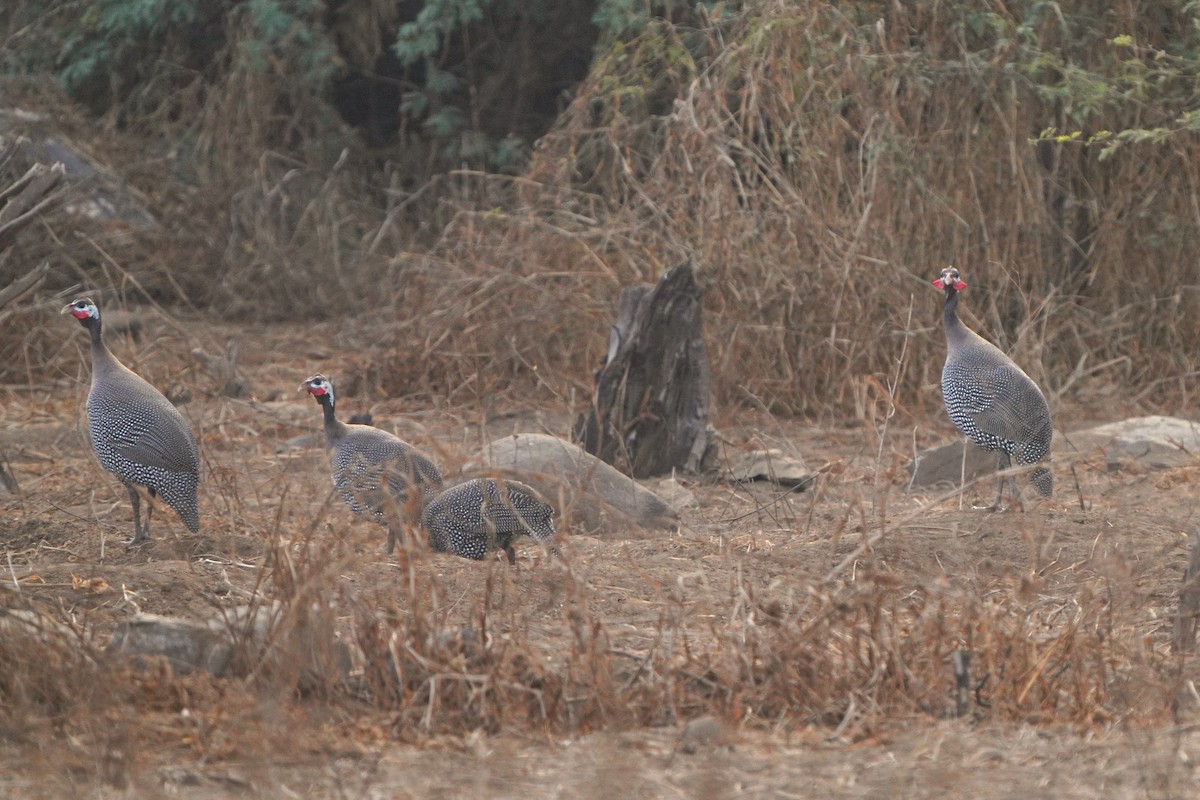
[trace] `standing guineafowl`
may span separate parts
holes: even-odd
[[[331,453],[333,483],[346,503],[356,515],[389,527],[387,553],[392,554],[405,521],[417,519],[426,499],[442,487],[442,474],[434,462],[411,445],[392,434],[369,425],[341,423],[336,417],[333,385],[325,376],[317,374],[304,381],[300,388],[313,395],[323,411],[326,444]]]
[[[430,549],[481,561],[489,551],[504,550],[510,564],[515,564],[515,553],[512,543],[517,537],[527,535],[544,543],[552,555],[559,555],[553,541],[555,532],[552,507],[543,501],[535,490],[515,480],[485,479],[476,478],[448,488],[427,505],[421,520],[421,526],[428,532]]]
[[[958,294],[967,287],[955,268],[946,268],[932,284],[945,292],[944,323],[948,349],[941,384],[946,409],[955,426],[981,448],[999,452],[999,470],[1006,470],[1014,459],[1018,465],[1030,465],[1049,460],[1053,428],[1047,402],[1036,384],[1004,353],[964,325],[957,315]],[[1030,481],[1044,497],[1052,495],[1052,474],[1047,467],[1039,467],[1030,473]],[[994,510],[1002,509],[1005,479],[1002,475]],[[1020,501],[1016,484],[1011,475],[1006,478],[1014,500]]]
[[[121,363],[103,342],[100,311],[92,299],[83,297],[64,307],[62,313],[70,312],[91,334],[92,379],[86,405],[90,442],[101,465],[119,478],[128,490],[134,513],[135,535],[131,544],[147,541],[152,504],[148,501],[144,524],[141,519],[139,495],[135,485],[146,486],[152,498],[158,495],[173,508],[190,531],[199,531],[197,492],[199,480],[199,450],[194,434],[180,412],[156,389]]]

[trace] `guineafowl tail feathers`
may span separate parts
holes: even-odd
[[[1048,497],[1052,496],[1053,480],[1051,471],[1045,467],[1039,467],[1030,474],[1030,481],[1042,495]]]

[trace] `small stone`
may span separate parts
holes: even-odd
[[[727,471],[728,478],[734,482],[766,481],[802,491],[808,488],[816,478],[816,474],[808,470],[802,460],[785,454],[782,450],[775,449],[749,451],[737,458]]]
[[[684,754],[693,754],[703,747],[719,745],[727,741],[723,724],[715,717],[708,714],[691,721],[685,726],[681,736],[679,748]]]

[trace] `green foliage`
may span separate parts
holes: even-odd
[[[680,0],[662,0],[658,3],[651,0],[604,0],[597,5],[592,21],[607,37],[619,39],[626,39],[639,35],[656,19],[672,19],[699,6],[709,13],[719,8],[722,14],[731,16],[740,3],[726,3],[719,0],[703,0],[698,3],[691,3]]]
[[[5,55],[4,68],[9,74],[53,70],[66,92],[98,113],[110,112],[125,123],[140,124],[149,119],[164,121],[194,115],[195,106],[183,107],[183,103],[205,103],[207,94],[220,90],[233,71],[286,73],[299,96],[310,98],[326,93],[338,59],[324,26],[325,5],[321,0],[95,0],[91,2],[64,2],[53,0],[28,0],[10,12],[10,27],[19,19],[29,19],[13,52]],[[51,50],[43,44],[55,40],[59,45]]]
[[[324,3],[319,0],[248,0],[243,9],[254,34],[244,41],[244,46],[253,57],[252,65],[259,71],[267,71],[269,59],[278,59],[286,65],[289,73],[299,78],[306,85],[324,92],[337,64],[337,55],[322,21]]]
[[[439,54],[447,38],[464,27],[482,21],[485,9],[494,5],[493,0],[427,0],[415,20],[400,27],[394,47],[396,53],[405,64],[413,64],[433,57]]]
[[[212,10],[197,2],[177,2],[173,0],[100,0],[84,7],[70,34],[65,38],[57,59],[60,80],[67,91],[75,95],[105,83],[119,95],[130,91],[136,84],[149,80],[157,69],[159,60],[180,33],[186,37],[186,31],[199,22],[210,19]]]
[[[472,121],[489,112],[471,95],[472,77],[489,73],[495,80],[512,69],[512,84],[528,82],[529,76],[514,69],[513,56],[526,48],[542,48],[541,38],[555,40],[556,46],[571,47],[570,31],[558,32],[563,14],[573,14],[577,37],[580,25],[589,26],[600,41],[601,52],[618,43],[653,34],[657,21],[683,18],[701,8],[707,13],[719,7],[728,15],[737,4],[706,0],[698,4],[682,0],[605,0],[597,2],[556,3],[550,0],[425,0],[415,19],[400,26],[392,50],[402,63],[425,75],[419,85],[405,93],[400,107],[403,114],[439,143],[443,158],[451,162],[465,161],[505,173],[521,166],[527,147],[519,129],[485,130]],[[484,41],[510,29],[516,35],[493,53],[482,47],[472,53],[466,43]],[[664,62],[691,60],[682,47],[674,53],[662,53]],[[520,31],[541,30],[537,40],[523,40]]]
[[[1180,134],[1196,130],[1200,112],[1200,2],[1145,4],[1140,30],[1111,30],[1116,23],[1112,16],[1086,7],[1073,8],[1034,2],[1020,23],[1005,31],[998,44],[1013,49],[1012,70],[1028,78],[1039,95],[1061,109],[1064,125],[1048,126],[1039,137],[1059,144],[1072,143],[1098,148],[1098,158],[1105,161],[1125,146],[1147,143],[1161,144]]]

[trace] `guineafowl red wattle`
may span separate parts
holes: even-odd
[[[999,452],[999,470],[1006,470],[1014,460],[1018,465],[1031,465],[1049,461],[1053,431],[1052,421],[1046,399],[1035,383],[1004,353],[964,325],[956,313],[960,292],[967,287],[956,268],[946,268],[932,284],[945,292],[944,325],[947,342],[947,353],[941,384],[946,410],[956,427],[982,449]],[[1038,467],[1030,473],[1030,481],[1044,497],[1052,495],[1052,475],[1048,467]],[[995,509],[1002,509],[1005,479],[1002,475]],[[1019,503],[1019,492],[1011,475],[1007,481],[1014,499]]]
[[[90,298],[83,297],[64,307],[62,313],[70,312],[89,332],[91,340],[92,378],[86,405],[90,442],[101,465],[119,478],[128,490],[134,514],[134,545],[148,539],[152,504],[148,501],[144,524],[141,518],[137,485],[146,486],[152,498],[157,494],[173,508],[190,531],[199,531],[197,492],[199,480],[199,449],[193,432],[178,409],[150,384],[122,364],[111,352],[103,341],[100,309]]]
[[[534,489],[518,481],[486,478],[476,478],[448,488],[427,504],[420,525],[428,532],[430,549],[480,561],[491,551],[503,550],[510,564],[515,564],[514,540],[521,536],[530,536],[544,543],[552,555],[559,555],[553,540],[555,532],[552,507],[546,503]]]
[[[336,418],[334,389],[329,379],[319,373],[304,381],[300,388],[312,394],[323,410],[326,445],[331,452],[332,480],[347,506],[356,514],[389,528],[387,552],[392,553],[405,525],[418,519],[426,499],[442,487],[442,474],[434,462],[410,444],[387,432],[369,425],[343,423]]]

